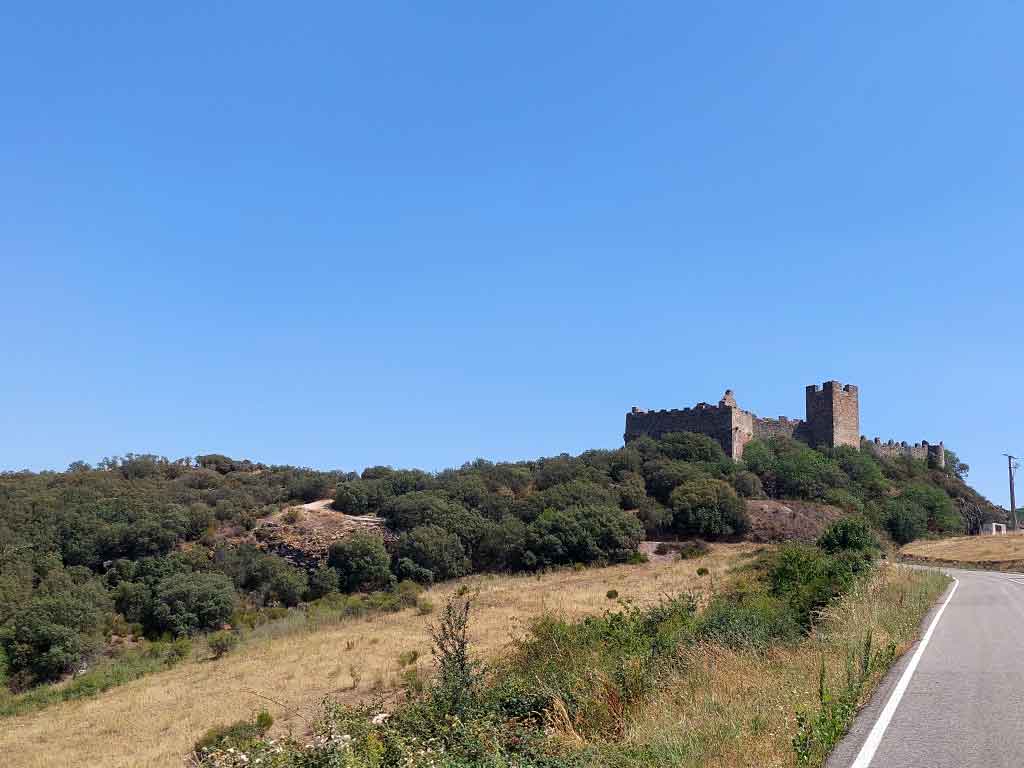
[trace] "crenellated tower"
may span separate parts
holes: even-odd
[[[850,384],[844,385],[836,381],[827,381],[820,385],[807,385],[806,390],[806,428],[809,443],[813,446],[827,446],[832,447],[843,445],[860,448],[859,398],[858,387]]]

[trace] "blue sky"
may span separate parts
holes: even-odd
[[[351,469],[379,463],[440,469],[476,457],[515,459],[619,445],[628,407],[674,407],[718,399],[726,386],[759,415],[803,415],[803,386],[832,378],[860,385],[862,432],[885,438],[943,440],[972,466],[971,480],[992,499],[1006,504],[1004,450],[1024,454],[1020,296],[1024,190],[1023,5],[1012,3],[732,3],[713,8],[677,3],[356,4],[178,3],[161,9],[101,2],[29,4],[6,8],[0,28],[0,255],[4,354],[0,379],[0,468],[51,468],[130,451],[182,456],[214,451],[271,462]]]

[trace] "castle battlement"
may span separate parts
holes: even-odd
[[[869,441],[859,434],[859,386],[831,380],[805,387],[806,418],[801,420],[779,415],[778,419],[760,417],[739,407],[731,389],[727,389],[717,405],[702,402],[684,409],[645,410],[635,406],[626,415],[625,442],[646,435],[656,438],[672,432],[694,432],[706,435],[717,441],[732,459],[740,460],[745,444],[755,438],[788,437],[802,441],[814,447],[844,445],[856,448],[866,447],[876,455],[889,457],[906,456],[927,461],[930,465],[942,467],[945,463],[943,443],[934,444],[924,441],[911,446],[906,443],[882,442],[879,438]]]

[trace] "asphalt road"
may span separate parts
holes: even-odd
[[[944,596],[923,625],[927,630],[938,611],[942,611],[905,686],[900,683],[924,639],[901,658],[859,716],[849,734],[828,759],[828,768],[1023,768],[1024,759],[1024,575],[942,569],[960,582],[943,609]],[[886,706],[902,686],[902,697],[887,718]],[[871,759],[867,760],[872,744],[876,747]]]

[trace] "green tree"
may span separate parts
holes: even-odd
[[[328,564],[338,572],[340,589],[346,592],[384,590],[392,587],[395,580],[390,568],[391,559],[380,537],[369,533],[357,532],[331,546],[328,556]]]
[[[659,441],[659,447],[662,453],[670,459],[691,462],[718,462],[726,460],[726,456],[719,443],[706,435],[689,432],[666,433]]]
[[[902,545],[921,537],[927,530],[927,512],[923,508],[904,499],[893,499],[886,503],[885,525],[892,539],[898,544]]]
[[[231,580],[222,574],[212,573],[182,573],[167,577],[158,583],[154,597],[153,620],[160,631],[169,631],[176,636],[188,635],[219,627],[229,620],[234,608],[235,596]]]
[[[458,577],[470,572],[470,561],[457,535],[437,525],[421,525],[400,536],[398,548],[400,557],[407,558],[416,565],[430,571],[433,575],[434,580],[443,580]]]
[[[674,512],[673,527],[679,533],[715,537],[741,535],[749,529],[749,520],[743,503],[730,485],[720,480],[705,478],[684,483],[673,491],[670,498],[670,506]]]
[[[311,600],[316,600],[328,594],[339,592],[340,579],[337,570],[323,563],[310,575],[307,596]]]

